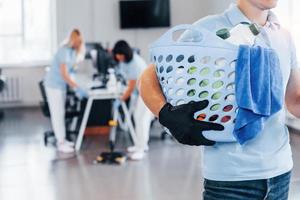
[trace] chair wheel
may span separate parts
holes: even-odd
[[[54,132],[52,131],[46,131],[44,134],[44,143],[46,147],[48,144],[48,139],[51,137],[55,137]]]
[[[169,133],[163,132],[161,134],[161,140],[165,140],[168,134]]]

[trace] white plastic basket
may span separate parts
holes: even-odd
[[[192,25],[180,25],[171,29],[153,44],[150,49],[152,62],[156,65],[156,72],[162,89],[167,101],[173,105],[179,105],[193,101],[208,100],[209,104],[207,108],[196,113],[194,118],[209,122],[220,123],[225,127],[225,131],[207,131],[203,132],[204,136],[208,139],[220,142],[231,142],[236,141],[233,135],[234,125],[237,108],[235,100],[235,65],[238,52],[238,47],[223,40],[212,33],[204,29],[196,28]],[[184,41],[182,40],[174,41],[173,37],[174,33],[183,30],[187,30],[194,34],[194,41]]]

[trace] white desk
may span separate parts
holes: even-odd
[[[84,135],[84,133],[88,120],[92,105],[94,100],[98,100],[113,99],[120,102],[121,107],[125,115],[125,117],[126,123],[129,129],[130,134],[134,144],[136,144],[136,136],[135,132],[128,109],[125,103],[125,102],[120,100],[121,93],[113,93],[109,91],[106,89],[100,89],[98,90],[93,90],[89,92],[89,96],[86,107],[84,113],[84,114],[79,131],[79,133],[76,141],[76,145],[75,147],[76,151],[79,151],[81,147]],[[115,111],[112,112],[115,113]]]

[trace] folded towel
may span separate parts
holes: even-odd
[[[263,48],[259,46],[255,47],[251,47],[244,45],[240,45],[236,67],[236,76],[235,80],[236,86],[236,101],[239,109],[237,113],[234,131],[234,135],[239,143],[243,144],[247,141],[254,138],[261,132],[264,127],[264,123],[266,119],[277,112],[282,109],[284,96],[282,78],[279,59],[275,51],[268,48]]]

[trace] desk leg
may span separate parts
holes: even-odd
[[[89,98],[85,109],[83,118],[81,124],[79,131],[79,132],[76,142],[75,150],[78,151],[80,150],[83,139],[84,133],[86,126],[89,116],[93,101],[93,99],[91,98]]]
[[[135,146],[137,143],[137,139],[135,131],[131,120],[131,115],[130,117],[129,111],[124,101],[121,101],[121,103],[122,109],[125,115],[125,119],[128,127],[129,129],[130,134],[134,144]]]

